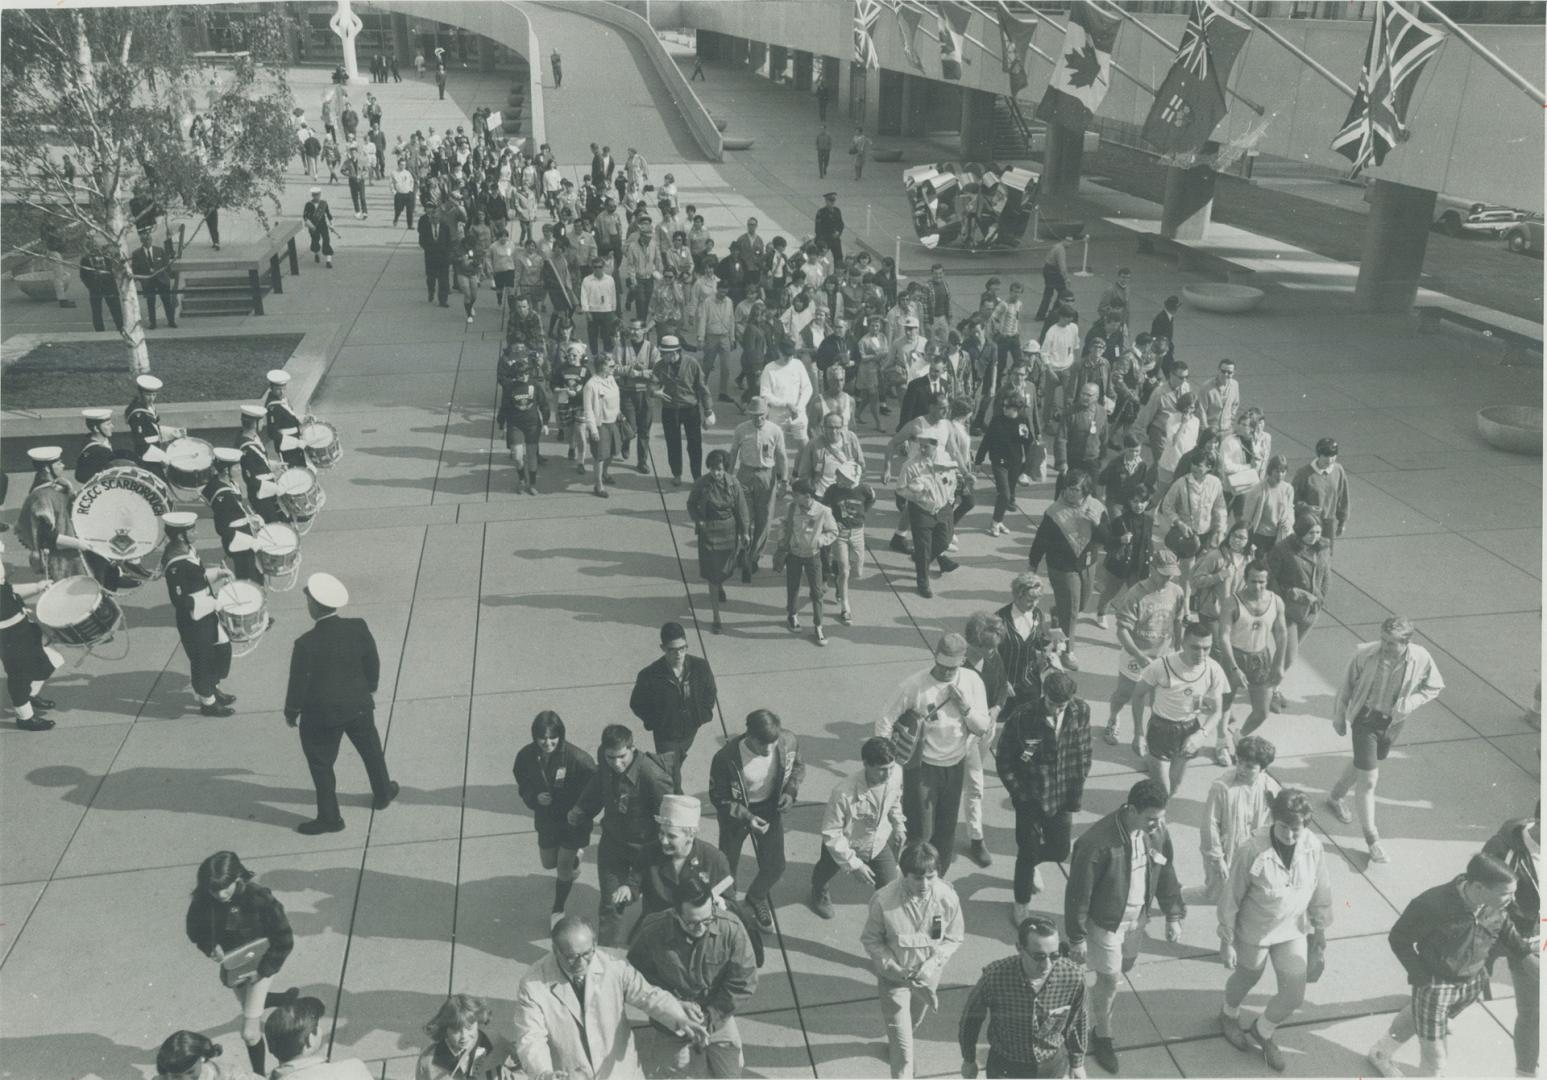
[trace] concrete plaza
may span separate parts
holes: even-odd
[[[551,878],[538,868],[530,816],[517,799],[509,767],[539,709],[558,710],[577,745],[594,748],[602,725],[625,721],[634,672],[656,656],[656,627],[678,619],[719,677],[723,729],[736,734],[751,708],[772,707],[799,738],[808,776],[787,824],[789,868],[776,892],[778,933],[741,1024],[750,1075],[884,1077],[886,1068],[873,982],[859,939],[866,899],[849,879],[834,884],[837,919],[822,923],[804,905],[822,808],[899,679],[929,664],[928,644],[976,611],[1004,604],[1052,486],[1034,485],[1008,538],[989,538],[985,485],[960,534],[962,567],[927,602],[913,594],[911,562],[885,549],[889,499],[872,516],[871,567],[855,595],[853,628],[830,624],[827,649],[784,629],[783,584],[765,571],[750,588],[731,584],[724,635],[711,636],[682,489],[673,489],[657,431],[652,476],[625,470],[604,502],[550,440],[536,498],[519,494],[493,416],[499,317],[489,295],[473,323],[426,302],[415,234],[390,227],[390,194],[375,183],[367,223],[349,217],[344,187],[329,189],[343,237],[332,273],[305,262],[300,283],[243,323],[257,333],[299,325],[331,328],[331,366],[311,410],[339,428],[345,448],[301,569],[338,574],[378,639],[384,666],[376,713],[401,798],[373,814],[357,757],[339,757],[346,832],[310,839],[292,831],[314,808],[298,740],[280,716],[290,643],[309,625],[300,589],[268,596],[279,623],[232,672],[236,717],[200,718],[161,583],[128,595],[128,655],[85,658],[51,683],[59,727],[49,734],[1,731],[0,1078],[153,1076],[154,1047],[179,1027],[208,1032],[243,1060],[233,1002],[183,932],[196,865],[213,850],[234,849],[287,906],[298,944],[278,980],[326,1000],[333,1057],[361,1056],[381,1078],[411,1077],[426,1022],[451,990],[486,996],[507,1035],[518,978],[546,949]],[[1380,817],[1391,864],[1368,866],[1359,832],[1319,812],[1336,900],[1327,971],[1281,1036],[1294,1076],[1354,1076],[1406,991],[1384,935],[1415,893],[1451,878],[1505,819],[1528,814],[1540,788],[1540,737],[1521,719],[1540,673],[1541,461],[1493,451],[1473,431],[1479,406],[1541,400],[1540,371],[1502,367],[1470,337],[1420,334],[1410,318],[1360,314],[1341,290],[1271,289],[1265,306],[1245,318],[1183,310],[1176,348],[1202,377],[1225,355],[1237,359],[1244,401],[1265,409],[1276,449],[1301,465],[1321,435],[1339,438],[1354,490],[1348,534],[1337,544],[1329,608],[1285,687],[1292,706],[1263,730],[1280,748],[1273,779],[1323,796],[1348,759],[1327,718],[1349,651],[1395,611],[1414,617],[1448,688],[1413,720],[1382,774]],[[697,92],[756,147],[706,164],[654,104],[635,49],[590,19],[529,3],[539,43],[565,55],[565,85],[556,91],[544,62],[548,137],[570,173],[585,167],[590,140],[637,147],[728,242],[752,212],[766,235],[805,236],[822,190],[837,189],[855,232],[871,204],[879,245],[908,228],[898,166],[873,164],[856,184],[840,151],[827,181],[815,177],[815,101],[749,74],[712,67]],[[1125,1077],[1272,1075],[1216,1034],[1222,986],[1213,906],[1193,904],[1180,944],[1151,938],[1118,999],[1116,1029]],[[947,968],[940,1008],[920,1030],[919,1075],[957,1075],[956,1018],[983,964],[1008,953],[1013,814],[992,775],[987,803],[988,871],[958,858],[950,875],[967,911],[968,941]],[[1077,302],[1089,312],[1119,263],[1132,264],[1136,325],[1192,277],[1134,251],[1130,233],[1097,222]],[[1453,1075],[1511,1074],[1512,990],[1501,966],[1493,1000],[1462,1015],[1452,1040]],[[452,71],[452,95],[440,102],[430,80],[377,87],[388,134],[465,122],[473,105]],[[1202,882],[1197,839],[1203,796],[1221,769],[1199,758],[1169,812],[1183,884]],[[1077,831],[1114,808],[1138,775],[1131,751],[1096,739],[1096,770]],[[1116,666],[1116,644],[1087,620],[1080,626],[1080,691],[1103,724]],[[5,335],[83,329],[86,312],[33,305],[6,286]],[[704,797],[718,730],[704,732],[685,769],[684,790]],[[1062,916],[1063,875],[1054,871],[1032,908]],[[569,910],[595,913],[595,869],[590,858]],[[299,70],[297,94],[313,113],[327,73]],[[952,294],[970,304],[986,274],[953,274]],[[724,445],[738,416],[726,405],[707,445]],[[874,484],[885,439],[862,426]],[[6,448],[14,488],[26,490],[25,458]],[[1131,212],[1092,190],[1092,216]],[[1034,284],[1042,255],[1029,251],[1015,275]],[[296,171],[285,207],[297,212],[307,185]],[[1266,978],[1247,1005],[1257,1012],[1273,986]],[[8,571],[32,580],[13,544]],[[206,519],[200,547],[219,555]]]

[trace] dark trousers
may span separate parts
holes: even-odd
[[[123,331],[123,312],[119,294],[92,292],[88,296],[93,326],[96,331],[104,331],[103,306],[106,305],[117,330]]]
[[[1046,319],[1059,298],[1068,288],[1066,279],[1056,266],[1044,265],[1042,269],[1044,281],[1044,290],[1035,319],[1040,320]]]
[[[616,346],[617,315],[613,312],[588,312],[586,316],[588,345],[592,354],[597,353],[600,345],[609,353],[613,352]]]
[[[805,558],[789,555],[785,561],[787,613],[792,616],[796,614],[802,575],[807,583],[813,608],[812,617],[814,626],[820,629],[823,625],[823,612],[824,584],[820,558],[815,555]]]
[[[702,419],[698,406],[685,406],[663,405],[661,412],[661,422],[666,445],[669,466],[674,479],[680,479],[682,474],[682,441],[685,436],[692,480],[700,479],[702,450]]]
[[[669,757],[674,783],[677,791],[682,791],[681,773],[686,757],[696,738],[697,732],[695,728],[684,736],[680,732],[668,737],[658,732],[652,733],[657,754]]]
[[[1071,849],[1072,813],[1063,813],[1048,815],[1037,804],[1015,804],[1015,837],[1017,848],[1013,879],[1013,895],[1016,902],[1024,904],[1031,900],[1033,873],[1039,864],[1045,862],[1061,862],[1068,858]]]
[[[622,415],[630,421],[636,431],[636,460],[639,465],[645,465],[647,456],[649,440],[653,423],[652,401],[647,392],[629,392],[621,395],[621,405]],[[623,451],[626,458],[627,447],[624,447]]]
[[[148,282],[145,285],[145,295],[149,326],[154,329],[157,325],[156,300],[159,295],[169,325],[175,325],[175,313],[173,292],[168,284]]]
[[[342,738],[347,737],[358,753],[366,769],[374,799],[387,798],[391,783],[379,734],[374,722],[374,710],[364,709],[338,727],[309,721],[303,716],[300,726],[301,743],[316,791],[318,820],[333,823],[341,821],[334,768]]]
[[[987,1080],[1032,1080],[1036,1078],[1055,1078],[1065,1076],[1069,1070],[1064,1052],[1060,1050],[1052,1060],[1040,1064],[1035,1061],[1022,1062],[1001,1055],[990,1045],[984,1073]]]
[[[330,259],[334,253],[331,243],[331,229],[325,225],[320,228],[310,228],[310,235],[311,239],[310,250],[315,254],[319,252]]]
[[[921,587],[927,584],[930,561],[944,557],[945,548],[949,545],[952,534],[951,507],[947,507],[934,514],[929,513],[915,503],[909,502],[907,506],[914,550],[914,560],[917,584]],[[914,837],[920,834],[911,832]]]
[[[900,873],[892,845],[888,845],[872,858],[864,861],[874,875],[877,889],[896,880]],[[812,871],[811,883],[812,891],[818,894],[826,891],[832,879],[842,870],[823,842],[818,860]]]
[[[830,149],[825,150],[817,149],[817,160],[819,172],[819,178],[825,178],[829,165],[831,153]]]
[[[219,218],[219,207],[208,210],[204,215],[204,220],[213,245],[218,247],[220,243]]]
[[[427,299],[437,299],[441,306],[447,306],[450,289],[450,266],[449,261],[434,253],[426,252],[424,258],[425,279],[427,288]]]
[[[644,862],[644,849],[611,838],[604,832],[597,849],[598,882],[600,893],[596,944],[605,947],[622,947],[626,942],[625,912],[611,902],[612,895],[620,886],[628,884],[633,868]]]
[[[190,663],[190,679],[194,693],[202,699],[214,696],[221,680],[229,675],[231,660],[231,646],[229,642],[221,644],[184,641],[183,647]]]
[[[1009,509],[1016,501],[1016,491],[1020,476],[1024,470],[1024,463],[1017,458],[1006,458],[993,464],[993,476],[996,494],[993,518],[994,522],[1001,522]]]
[[[638,279],[629,287],[625,302],[625,307],[632,303],[635,311],[635,317],[641,322],[647,321],[650,305],[653,295],[654,279],[650,277]]]
[[[971,489],[964,489],[959,493],[952,514],[952,520],[953,534],[955,526],[976,506],[975,495]]]
[[[834,258],[835,265],[842,266],[844,258],[841,237],[840,235],[835,235],[828,238],[826,243]]]
[[[997,358],[1002,368],[1007,357],[1013,357],[1016,362],[1020,362],[1024,359],[1018,334],[995,335]]]
[[[437,82],[439,100],[444,100],[446,84],[444,79],[438,79]]]
[[[954,856],[954,839],[961,807],[961,799],[964,777],[964,765],[938,766],[923,763],[904,770],[902,803],[909,839],[927,840],[936,848],[939,874],[944,877]]]
[[[1049,567],[1048,574],[1054,595],[1054,624],[1065,632],[1072,644],[1078,614],[1088,603],[1091,587],[1089,569],[1076,572],[1056,571]]]
[[[781,814],[777,807],[777,798],[750,806],[751,813],[767,822],[769,827],[766,833],[755,834],[754,847],[758,861],[758,872],[744,894],[749,898],[766,898],[786,868],[784,833]],[[719,849],[727,858],[733,879],[736,875],[744,842],[751,831],[749,822],[731,816],[723,809],[718,813],[720,830]]]
[[[411,191],[407,193],[394,193],[394,213],[393,224],[396,225],[401,215],[406,211],[407,219],[407,227],[413,228],[416,197],[416,193]]]
[[[366,213],[366,183],[364,179],[356,177],[350,177],[348,181],[353,210],[358,213]]]

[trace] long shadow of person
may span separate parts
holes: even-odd
[[[268,803],[292,803],[310,807],[316,797],[312,788],[279,787],[247,781],[241,778],[258,774],[243,768],[182,768],[147,766],[116,770],[104,777],[73,765],[56,765],[37,768],[26,774],[27,781],[40,787],[61,789],[62,800],[95,810],[137,812],[153,810],[197,814],[290,827],[307,818],[274,808]],[[369,803],[366,796],[357,801]]]

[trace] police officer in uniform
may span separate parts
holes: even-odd
[[[832,252],[836,267],[841,267],[843,263],[843,253],[841,237],[844,227],[842,214],[837,205],[837,192],[829,192],[824,195],[825,205],[815,213],[814,232],[817,243],[828,248]]]
[[[297,826],[298,833],[313,835],[341,831],[344,827],[337,799],[334,766],[342,738],[347,736],[361,757],[371,783],[374,810],[385,810],[399,793],[399,785],[390,778],[374,716],[373,694],[379,685],[380,665],[376,644],[364,620],[337,615],[350,599],[344,584],[328,573],[311,574],[304,589],[314,626],[298,638],[293,647],[284,712],[288,725],[299,726],[301,743],[316,790],[318,817]]]
[[[162,564],[169,596],[175,611],[179,637],[190,663],[191,683],[203,716],[230,717],[236,697],[220,690],[218,683],[230,673],[231,645],[216,615],[215,596],[190,536],[198,517],[191,512],[176,511],[161,515],[168,536]]]
[[[114,431],[112,411],[105,408],[90,408],[81,411],[89,437],[77,459],[74,475],[78,483],[85,484],[105,469],[122,464],[135,464],[135,459],[126,454],[119,453],[112,447],[111,438]]]
[[[215,468],[211,480],[202,488],[202,494],[211,509],[216,530],[220,537],[227,562],[236,577],[264,586],[267,580],[257,564],[255,545],[257,523],[234,482],[233,471],[239,468],[243,454],[233,448],[219,447],[214,450]]]
[[[10,581],[7,568],[0,561],[0,659],[6,676],[8,692],[18,728],[29,731],[47,731],[56,725],[40,713],[54,706],[53,701],[37,696],[56,667],[55,656],[44,645],[40,628],[23,603],[24,598],[41,595],[53,583],[46,579],[35,583],[15,585]]]
[[[138,392],[127,408],[125,414],[135,457],[143,466],[165,480],[164,458],[165,439],[155,405],[157,397],[164,384],[159,378],[149,375],[140,375],[135,379]]]
[[[283,522],[284,516],[278,503],[273,466],[263,446],[258,424],[268,415],[262,406],[242,405],[241,410],[241,432],[237,446],[248,503],[266,523]]]
[[[287,467],[304,467],[308,465],[303,446],[298,438],[302,422],[290,405],[286,397],[286,388],[291,380],[290,374],[278,368],[267,372],[268,388],[264,400],[266,410],[268,436]]]

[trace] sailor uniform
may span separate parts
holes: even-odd
[[[132,465],[136,463],[136,459],[128,455],[117,452],[105,437],[94,436],[84,446],[77,460],[73,477],[78,483],[85,484],[107,468],[123,465]]]
[[[0,582],[0,660],[3,664],[11,704],[18,709],[28,703],[56,668],[44,646],[41,629],[27,611],[22,601],[9,581]]]
[[[141,465],[165,480],[165,470],[162,462],[145,460],[146,453],[153,446],[164,451],[166,442],[156,408],[141,396],[137,396],[126,409],[126,422],[132,442],[135,457]]]
[[[298,438],[302,421],[293,411],[280,388],[271,387],[265,397],[264,403],[267,413],[267,429],[268,435],[276,450],[287,467],[305,467],[308,463],[302,446]],[[285,449],[286,435],[294,445],[289,449]]]
[[[257,432],[244,435],[237,448],[242,454],[240,466],[246,489],[248,505],[267,523],[281,522],[286,519],[278,503],[273,467]]]
[[[215,597],[197,553],[185,546],[164,560],[164,573],[169,596],[175,610],[178,633],[185,653],[189,658],[193,691],[204,703],[216,695],[220,681],[230,674],[231,644],[219,622],[214,603]]]
[[[250,544],[255,538],[255,529],[248,510],[236,488],[224,478],[216,478],[204,486],[202,493],[211,509],[216,530],[220,537],[227,561],[237,578],[253,582],[261,586],[265,585],[265,577],[258,566],[255,548]],[[246,550],[235,550],[233,540],[239,534],[247,536]]]

